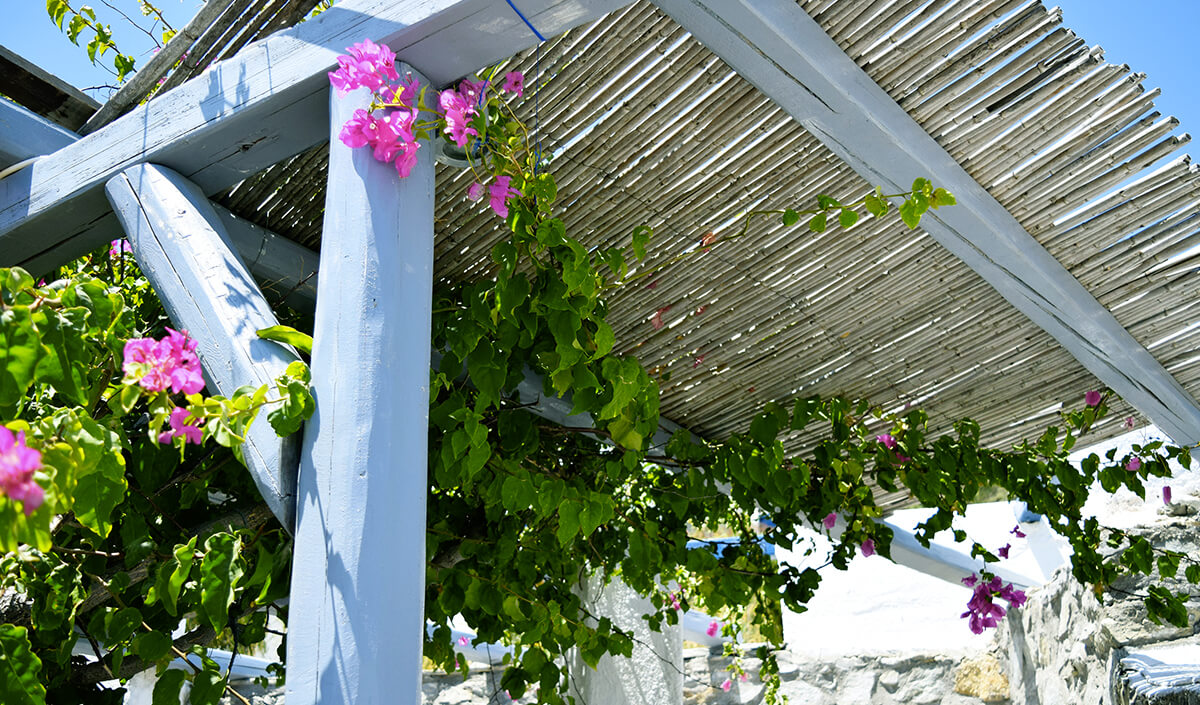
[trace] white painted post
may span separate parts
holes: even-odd
[[[423,144],[411,176],[400,180],[393,166],[375,161],[369,149],[350,150],[336,138],[341,125],[369,100],[363,89],[342,100],[331,93],[331,144],[312,364],[317,411],[306,427],[298,486],[298,514],[289,615],[287,705],[383,705],[419,703],[425,573],[425,532],[433,243],[434,173],[432,147]]]
[[[653,604],[616,577],[606,585],[599,574],[593,574],[583,582],[581,599],[592,614],[608,617],[616,627],[633,633],[636,638],[631,658],[605,656],[600,659],[595,670],[590,669],[577,655],[572,666],[572,690],[578,702],[593,705],[605,703],[620,703],[624,705],[681,705],[683,701],[683,671],[682,638],[680,626],[663,625],[661,633],[653,631],[642,617],[654,611]]]

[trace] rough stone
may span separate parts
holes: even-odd
[[[977,657],[965,660],[958,668],[955,674],[954,689],[957,693],[976,697],[985,702],[1001,702],[1009,699],[1009,682],[1007,676],[1003,673],[1000,661],[993,654],[984,654]]]

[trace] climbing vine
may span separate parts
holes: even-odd
[[[441,354],[431,372],[427,546],[425,655],[443,669],[467,668],[451,640],[450,620],[461,615],[480,641],[514,646],[500,684],[514,698],[552,705],[572,702],[570,663],[631,654],[636,639],[581,599],[579,586],[591,576],[620,579],[652,601],[651,628],[677,623],[684,608],[722,615],[709,629],[737,639],[740,616],[752,600],[761,606],[749,617],[772,645],[783,641],[773,614],[804,609],[821,583],[821,569],[777,565],[763,550],[759,538],[792,549],[810,527],[832,533],[828,567],[843,570],[856,553],[890,555],[891,540],[872,488],[906,492],[934,512],[917,530],[922,543],[947,530],[989,564],[1009,549],[976,543],[950,523],[989,486],[1023,500],[1072,544],[1074,575],[1101,590],[1129,572],[1200,581],[1200,566],[1181,554],[1156,550],[1140,537],[1105,529],[1081,510],[1097,482],[1107,493],[1125,487],[1144,497],[1146,477],[1167,477],[1172,459],[1190,465],[1189,449],[1151,443],[1122,458],[1091,456],[1077,469],[1066,456],[1107,410],[1108,396],[1093,391],[1038,438],[1005,450],[983,447],[978,424],[961,419],[947,435],[931,436],[921,409],[890,412],[866,400],[810,397],[769,404],[729,438],[660,437],[658,382],[633,356],[620,354],[607,315],[611,293],[716,247],[731,247],[761,219],[775,217],[801,235],[897,214],[912,229],[928,209],[954,205],[953,195],[919,177],[905,193],[874,191],[845,202],[819,195],[814,203],[747,213],[736,231],[702,236],[695,248],[648,267],[653,231],[633,226],[625,246],[592,251],[571,236],[556,209],[557,185],[507,101],[524,93],[523,76],[496,71],[433,95],[397,69],[390,51],[364,41],[330,78],[343,93],[367,87],[376,99],[342,130],[341,140],[407,172],[430,139],[449,139],[476,176],[468,196],[484,198],[507,232],[491,250],[490,276],[436,286],[432,345]],[[216,703],[227,679],[203,648],[217,640],[237,651],[262,642],[288,588],[290,537],[270,516],[235,453],[247,426],[262,410],[279,433],[295,432],[313,409],[305,366],[297,364],[275,384],[222,398],[201,391],[192,341],[170,325],[124,246],[119,243],[40,282],[18,268],[0,270],[0,438],[1,655],[14,667],[0,674],[0,699],[7,703],[119,702],[120,695],[97,684],[157,667],[154,703],[175,702],[186,679],[194,703]],[[963,579],[973,590],[964,625],[982,632],[1025,596],[986,571]],[[591,428],[563,428],[535,415],[517,388],[534,374],[545,397],[562,397],[595,421]],[[1146,604],[1152,619],[1187,624],[1186,596],[1155,585]],[[776,700],[778,667],[764,647],[762,668],[769,702]],[[281,327],[262,335],[305,348],[308,338]],[[704,530],[735,532],[737,544],[705,541]],[[191,671],[164,669],[188,653],[195,656]],[[772,525],[763,537],[755,527],[764,516]],[[726,685],[745,672],[736,661]]]

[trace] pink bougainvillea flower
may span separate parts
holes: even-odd
[[[894,450],[896,446],[895,438],[889,434],[876,435],[876,441],[888,449]]]
[[[33,477],[35,471],[42,467],[42,456],[38,450],[30,448],[26,445],[24,431],[14,433],[6,427],[0,426],[0,492],[7,496],[12,500],[21,502],[25,515],[29,516],[44,502],[44,491],[35,481]]]
[[[182,407],[176,407],[170,415],[169,420],[171,430],[160,433],[157,441],[162,444],[168,444],[178,437],[185,437],[185,443],[193,443],[198,445],[202,442],[203,432],[195,425],[196,419],[192,417],[187,409]]]
[[[458,640],[459,645],[464,647],[468,645],[469,641],[468,637],[464,636],[460,636]]]
[[[502,87],[504,91],[515,93],[519,96],[523,98],[524,83],[525,79],[524,74],[518,71],[508,72],[505,76],[505,81]]]
[[[860,547],[863,557],[869,557],[876,554],[875,545],[873,539],[868,538],[861,543]]]
[[[702,354],[695,356],[694,361],[692,367],[694,369],[700,366],[704,362],[705,358],[705,354]]]
[[[961,582],[968,587],[972,587],[978,582],[978,577],[975,573],[971,575],[963,578],[962,577]]]
[[[658,282],[658,280],[653,280],[647,284],[645,288],[650,290],[654,290],[657,286]]]
[[[740,676],[740,681],[745,682],[749,679],[747,674],[743,672]]]
[[[1170,486],[1164,486],[1162,491],[1163,501],[1165,505],[1170,505],[1172,501],[1172,490]]]
[[[711,637],[715,637],[718,633],[720,629],[720,624],[717,620],[712,620],[706,630],[706,634]]]
[[[697,315],[701,315],[707,310],[708,306],[706,303],[706,305],[702,305],[696,309],[695,314]]]
[[[404,143],[401,151],[397,155],[394,164],[400,178],[407,178],[411,173],[417,162],[417,154],[420,147],[419,143],[415,141]]]
[[[969,619],[968,625],[973,633],[981,634],[985,628],[998,627],[999,619],[1005,616],[1006,610],[993,602],[993,597],[998,596],[1008,602],[1011,608],[1018,608],[1026,602],[1026,596],[1024,592],[1015,588],[1012,584],[1004,585],[998,576],[986,581],[979,581],[976,585],[976,576],[972,575],[969,580],[964,578],[963,583],[973,587],[972,597],[967,605],[968,609],[960,616]]]
[[[699,243],[703,252],[708,253],[711,249],[710,245],[716,241],[716,236],[714,232],[710,231],[702,236]]]
[[[349,148],[358,148],[369,145],[373,145],[377,140],[376,119],[367,111],[359,108],[342,127],[339,133],[339,140]]]
[[[405,78],[397,85],[392,87],[393,97],[393,102],[401,104],[407,107],[413,107],[413,103],[419,94],[420,84],[418,80],[410,74],[407,74]]]
[[[1139,457],[1135,456],[1128,459],[1125,465],[1125,469],[1130,472],[1136,472],[1141,469],[1142,463]]]
[[[109,254],[114,257],[119,256],[122,252],[131,253],[132,249],[131,245],[127,240],[121,239],[115,239],[110,242]]]
[[[470,136],[477,135],[477,131],[469,126],[470,120],[475,111],[475,106],[456,91],[452,90],[444,90],[439,95],[439,106],[443,114],[446,125],[444,132],[449,135],[454,143],[460,147],[465,147]]]
[[[1010,548],[1011,550],[1011,544],[1007,544],[999,549],[998,550],[998,554],[1000,557],[1005,559],[1009,558]]]
[[[1090,407],[1097,407],[1101,401],[1101,392],[1092,389],[1085,394],[1085,404]]]
[[[374,157],[379,161],[387,163],[391,162],[406,149],[407,145],[414,143],[414,138],[412,130],[416,112],[411,111],[397,110],[390,112],[375,120],[376,139],[372,145]],[[415,155],[415,145],[411,152]]]
[[[1013,527],[1013,529],[1009,532],[1018,538],[1025,538],[1026,534],[1021,530],[1019,524]]]
[[[897,462],[902,464],[911,461],[911,458],[897,452],[896,454]]]
[[[366,87],[372,91],[377,91],[383,87],[387,81],[399,80],[399,75],[395,68],[395,54],[386,46],[377,45],[368,38],[353,45],[347,49],[350,55],[337,57],[339,68],[328,74],[332,86],[337,90],[339,97],[343,97],[356,88]]]
[[[496,213],[502,218],[506,218],[508,214],[507,200],[512,197],[520,195],[520,191],[510,186],[511,177],[507,176],[501,176],[496,178],[495,182],[488,187],[489,195],[489,204]]]
[[[487,85],[487,81],[472,81],[468,79],[463,79],[459,85],[458,92],[462,98],[473,106],[479,105],[482,101],[483,91]]]
[[[680,595],[681,594],[672,592],[669,596],[669,600],[672,607],[677,611],[681,610]]]
[[[1125,419],[1122,426],[1126,429],[1133,429],[1135,426],[1135,422],[1134,417],[1130,416]]]
[[[831,512],[821,521],[826,529],[832,529],[836,523],[837,519],[837,515],[835,512]]]
[[[467,196],[470,201],[478,201],[482,198],[485,189],[482,183],[474,182],[467,188]]]
[[[131,339],[126,342],[123,353],[123,368],[126,383],[137,383],[146,391],[157,392],[169,389],[175,393],[193,394],[204,389],[199,360],[195,353],[197,342],[188,338],[186,331],[181,333],[168,328],[168,336],[158,341],[149,338]]]
[[[661,329],[664,325],[662,315],[670,310],[671,306],[662,307],[656,310],[651,319],[652,324],[655,330]]]
[[[722,690],[726,692],[730,691],[732,687],[732,682],[728,677],[721,685]]]

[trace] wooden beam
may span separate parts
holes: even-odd
[[[219,204],[209,201],[225,228],[237,252],[261,286],[274,300],[281,298],[297,309],[311,311],[316,301],[316,272],[319,258],[317,253],[237,216]],[[61,127],[8,101],[0,101],[0,169],[14,163],[53,152],[80,139],[79,135]],[[109,238],[120,235],[120,223],[112,215],[101,221]],[[39,270],[35,274],[45,273]]]
[[[935,240],[970,266],[1009,302],[1055,338],[1098,379],[1138,409],[1177,443],[1188,445],[1200,442],[1200,406],[1163,367],[1088,291],[882,89],[871,80],[793,0],[654,0],[655,4],[785,110],[870,183],[892,190],[907,190],[915,177],[926,177],[955,194],[959,205],[926,214],[921,226]]]
[[[0,170],[24,160],[54,152],[78,140],[78,135],[15,103],[0,98]]]
[[[0,45],[0,92],[35,113],[48,118],[68,130],[77,131],[99,107],[99,103],[76,88],[4,47]]]
[[[328,139],[327,74],[346,47],[367,37],[390,46],[406,61],[422,70],[437,87],[533,45],[538,40],[504,0],[344,0],[313,19],[254,43],[194,79],[141,106],[75,144],[63,148],[34,166],[0,181],[0,266],[21,265],[30,270],[48,269],[105,243],[95,224],[106,214],[103,198],[92,197],[109,178],[135,163],[154,162],[176,170],[211,194]],[[557,34],[626,4],[626,0],[523,0],[522,10],[545,36]]]
[[[288,705],[420,702],[426,556],[425,519],[433,270],[434,163],[431,145],[423,144],[411,176],[401,180],[392,166],[376,161],[369,150],[348,148],[335,138],[331,142],[321,261],[322,279],[338,286],[320,291],[316,307],[312,364],[316,412],[305,428],[300,473],[288,640]],[[332,136],[370,98],[363,89],[340,101],[331,91]]]
[[[223,225],[201,190],[178,174],[156,165],[140,165],[127,169],[109,181],[105,190],[127,233],[139,265],[155,289],[175,326],[188,331],[199,344],[198,350],[209,390],[230,397],[239,386],[270,384],[299,355],[288,347],[257,338],[256,330],[279,324],[270,307],[233,248]],[[287,530],[293,528],[295,513],[295,481],[299,460],[299,435],[280,439],[262,415],[251,426],[242,449],[243,457],[266,503]]]

